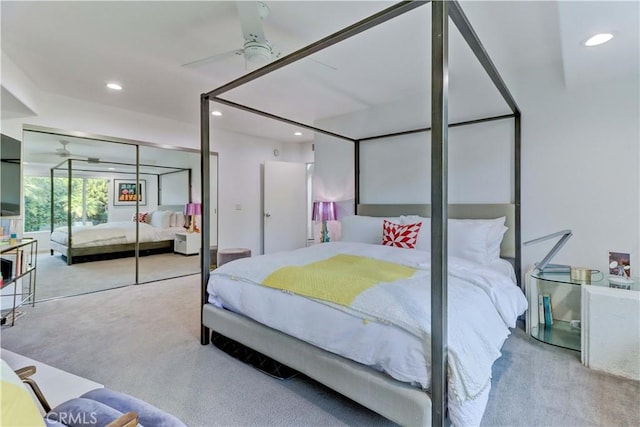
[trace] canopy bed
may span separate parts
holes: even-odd
[[[116,257],[141,255],[173,251],[175,234],[185,231],[185,218],[183,212],[184,205],[162,205],[162,179],[167,176],[177,174],[186,174],[184,191],[185,199],[190,201],[191,177],[191,168],[139,164],[136,168],[135,164],[96,160],[68,159],[51,168],[51,254],[58,252],[65,256],[68,266],[80,260],[97,259],[108,259]],[[135,197],[129,201],[120,201],[119,204],[128,204],[132,215],[128,221],[112,221],[96,225],[74,225],[72,217],[72,179],[77,172],[90,175],[103,174],[103,175],[134,176],[130,181],[121,180],[123,187],[129,186],[135,188],[135,184],[144,181],[139,179],[140,175],[156,178],[157,192],[157,208],[149,212],[142,212],[141,201],[146,205],[146,199]],[[67,180],[67,225],[58,227],[54,225],[55,217],[54,188],[58,172],[62,172]],[[118,204],[120,196],[114,179],[113,205]],[[138,196],[144,195],[144,188],[139,183],[138,188],[143,190]]]
[[[211,329],[293,368],[401,425],[446,425],[448,417],[456,424],[479,425],[488,398],[492,363],[500,354],[499,349],[527,305],[519,284],[521,260],[520,249],[520,111],[457,1],[425,3],[408,1],[397,4],[201,96],[203,203],[203,225],[207,228],[209,219],[208,182],[210,141],[208,104],[212,101],[353,143],[354,150],[355,216],[343,222],[343,241],[316,245],[295,251],[238,260],[210,272],[206,253],[202,258],[202,311],[201,344],[209,344]],[[431,126],[372,136],[350,136],[234,102],[221,95],[427,4],[431,4]],[[447,188],[448,128],[508,119],[513,121],[512,204],[449,205]],[[360,149],[365,141],[423,132],[431,132],[431,205],[373,205],[360,203]],[[448,20],[451,19],[512,113],[452,123],[448,119]],[[385,246],[396,227],[403,227],[416,250]],[[404,351],[414,355],[417,370],[413,375],[401,366],[384,364]],[[478,241],[482,241],[478,254],[493,253],[490,262],[462,259]],[[490,242],[469,237],[474,233],[461,232],[467,225],[492,237]],[[462,247],[451,241],[455,234],[467,240]],[[361,288],[348,297],[342,295],[358,283]],[[289,322],[278,320],[275,311],[283,311]],[[505,274],[503,257],[512,261]],[[465,346],[461,341],[478,341],[482,344]],[[351,275],[357,264],[364,274]],[[357,353],[357,341],[368,353]],[[208,244],[206,231],[202,235],[204,248]],[[377,350],[382,356],[369,358]],[[404,362],[409,356],[397,356]],[[347,345],[339,344],[341,336]]]

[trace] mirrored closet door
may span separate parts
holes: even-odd
[[[89,137],[83,134],[26,125],[23,133],[24,161],[25,236],[37,238],[39,245],[38,280],[36,297],[38,301],[199,273],[200,245],[200,228],[198,211],[201,197],[200,158],[198,151],[154,146],[148,143],[101,136]],[[217,212],[217,196],[213,201]],[[211,179],[217,181],[217,172]]]

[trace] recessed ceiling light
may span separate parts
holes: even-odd
[[[302,132],[297,131],[297,132],[294,133],[295,136],[302,136]]]
[[[601,33],[593,36],[588,39],[584,44],[587,46],[591,47],[592,46],[596,46],[605,43],[609,41],[613,38],[613,34],[609,33]]]
[[[110,167],[107,169],[112,171],[116,169],[113,167]]]
[[[212,110],[212,115],[215,116],[222,116],[222,112],[218,111],[219,110],[214,110],[213,112]]]
[[[29,162],[23,161],[24,166],[25,165],[29,165]]]
[[[122,86],[119,84],[114,82],[110,82],[109,84],[108,82],[106,86],[110,89],[120,91],[118,90],[122,90]]]

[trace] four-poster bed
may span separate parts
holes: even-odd
[[[184,173],[186,177],[185,196],[190,194],[192,175],[191,168],[139,164],[136,173],[136,165],[120,162],[68,159],[51,168],[51,235],[50,239],[51,255],[58,252],[65,256],[68,266],[80,260],[95,259],[108,259],[117,257],[167,252],[173,252],[175,233],[184,231],[185,222],[182,205],[161,205],[162,178],[168,175]],[[84,226],[72,226],[72,182],[73,174],[78,172],[90,174],[103,173],[110,175],[123,175],[127,176],[140,174],[156,178],[158,208],[148,213],[149,221],[123,221],[109,222],[90,227]],[[55,178],[60,176],[55,174],[61,171],[67,179],[67,225],[54,228],[54,194]],[[131,212],[138,218],[140,208],[138,202],[133,202]]]
[[[502,243],[501,255],[512,260],[516,278],[520,278],[520,111],[457,2],[439,2],[432,2],[431,128],[410,129],[407,133],[431,131],[431,206],[362,206],[359,199],[361,143],[366,140],[396,136],[402,133],[363,138],[354,138],[281,117],[221,98],[222,94],[425,4],[421,2],[401,2],[372,16],[225,85],[201,96],[202,163],[203,189],[203,223],[206,228],[209,220],[208,182],[210,141],[209,128],[209,102],[213,101],[351,142],[354,146],[355,204],[358,215],[382,216],[419,215],[430,218],[430,273],[422,279],[425,283],[430,275],[430,308],[429,333],[419,340],[424,351],[425,369],[430,366],[430,381],[428,391],[410,384],[415,381],[399,381],[371,366],[359,363],[308,343],[306,338],[297,338],[268,326],[268,322],[252,320],[258,317],[246,312],[239,314],[232,302],[218,300],[225,292],[220,277],[226,274],[238,281],[259,284],[262,279],[251,276],[236,276],[231,262],[212,274],[209,270],[210,260],[202,256],[202,315],[201,344],[208,344],[212,329],[285,364],[303,373],[401,425],[445,425],[447,416],[448,383],[460,379],[447,373],[449,365],[448,352],[460,350],[449,345],[448,326],[448,278],[454,285],[453,292],[458,293],[458,278],[451,279],[447,256],[448,218],[496,218],[504,216],[509,231]],[[461,126],[513,117],[515,131],[513,156],[513,202],[505,206],[481,205],[458,206],[449,205],[447,195],[447,133],[450,126]],[[448,123],[448,21],[450,17],[513,113],[454,124]],[[516,317],[526,309],[526,301],[514,281],[511,304],[518,307],[514,312]],[[478,425],[489,393],[481,396],[479,419],[477,412],[471,422]],[[328,251],[331,243],[298,251]],[[325,259],[318,255],[302,255],[306,262]],[[259,262],[280,263],[269,256],[263,256]],[[504,322],[510,327],[514,327],[515,320],[513,316]],[[237,262],[247,269],[252,259]],[[206,231],[203,235],[203,248],[208,245]],[[457,412],[456,421],[464,422],[464,416]],[[380,258],[396,256],[385,252]]]

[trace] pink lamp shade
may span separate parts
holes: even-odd
[[[185,205],[184,214],[187,215],[191,216],[196,215],[201,215],[201,211],[202,205],[199,203],[188,203]]]
[[[312,220],[317,221],[334,221],[337,219],[336,208],[336,202],[319,201],[315,201],[313,204]]]

